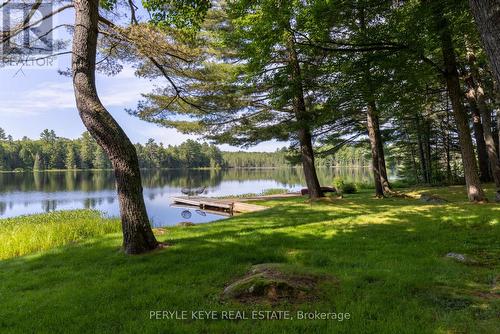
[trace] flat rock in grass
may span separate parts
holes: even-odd
[[[462,254],[451,252],[450,252],[446,254],[447,259],[448,258],[451,258],[459,262],[466,263],[468,260],[466,256]]]
[[[419,199],[420,199],[421,202],[433,204],[443,204],[448,203],[448,201],[444,199],[434,195],[424,194],[422,194]]]
[[[225,288],[222,294],[222,299],[230,299],[237,300],[241,302],[262,302],[275,303],[280,301],[297,302],[312,300],[317,298],[317,285],[321,282],[328,281],[337,282],[333,277],[325,275],[320,275],[295,271],[292,267],[281,264],[271,264],[261,264],[252,266],[248,273]]]
[[[446,258],[450,258],[456,261],[467,265],[480,266],[490,266],[491,264],[488,260],[487,258],[471,256],[466,255],[458,253],[450,252],[446,254]]]

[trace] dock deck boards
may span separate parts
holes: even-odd
[[[237,201],[233,199],[216,199],[208,197],[196,196],[178,196],[170,198],[174,204],[180,204],[194,206],[198,207],[202,209],[216,209],[226,211],[231,213],[236,212],[238,213],[260,211],[266,209],[266,207],[258,205],[248,203],[244,203]]]

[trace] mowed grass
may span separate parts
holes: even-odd
[[[270,209],[217,222],[189,227],[165,228],[167,233],[157,236],[159,240],[169,243],[170,247],[142,256],[126,256],[120,251],[121,233],[112,233],[25,256],[15,257],[0,261],[0,333],[306,333],[499,333],[500,206],[496,204],[467,204],[463,187],[406,190],[415,193],[426,191],[446,198],[451,202],[444,205],[424,204],[417,200],[396,198],[374,199],[370,191],[346,196],[342,199],[327,199],[312,203],[303,198],[264,202]],[[322,284],[318,299],[304,304],[246,305],[220,300],[220,294],[226,285],[246,272],[252,264],[269,263],[286,263],[302,271],[307,270],[336,276],[338,284]],[[265,310],[315,311],[348,312],[351,319],[342,321],[330,320],[149,320],[152,310],[188,311]],[[466,264],[444,257],[449,252],[462,253],[474,261]]]

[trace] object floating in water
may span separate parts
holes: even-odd
[[[204,211],[200,210],[195,210],[196,213],[202,216],[206,216],[206,213]]]
[[[182,188],[181,191],[184,194],[188,196],[192,196],[199,195],[205,192],[206,188],[207,187],[200,187],[198,188],[193,188],[195,189],[189,188]]]

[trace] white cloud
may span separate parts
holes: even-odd
[[[155,141],[160,142],[171,145],[178,145],[180,144],[188,139],[200,140],[194,136],[190,135],[186,135],[181,133],[174,129],[156,126],[153,126],[143,133],[145,140],[149,138],[155,139]]]
[[[3,102],[0,106],[0,114],[15,116],[31,116],[50,111],[68,109],[76,109],[75,99],[71,79],[64,77],[57,77],[53,80],[32,84],[32,82],[17,83],[16,87],[11,87],[13,91],[8,91],[4,88],[0,93],[0,98]],[[100,97],[101,100],[106,107],[134,107],[141,98],[141,93],[145,93],[150,92],[153,88],[153,84],[149,81],[134,77],[134,70],[131,68],[125,68],[121,73],[114,77],[107,77],[99,76],[97,84]],[[2,86],[8,87],[8,82],[4,81]]]
[[[107,107],[135,107],[138,101],[142,99],[141,94],[148,93],[154,88],[152,83],[148,81],[135,78],[129,79],[125,77],[118,77],[114,77],[115,81],[103,87],[102,89],[98,88],[102,103]]]
[[[225,144],[219,146],[221,150],[226,151],[236,151],[259,152],[273,152],[280,148],[288,146],[289,142],[279,142],[274,140],[270,140],[272,141],[263,142],[253,146],[247,148],[243,148],[232,146]]]
[[[71,108],[74,107],[75,102],[72,87],[69,90],[67,86],[61,83],[45,82],[23,92],[18,91],[18,93],[8,92],[1,94],[2,103],[0,107],[0,113],[4,114],[5,113],[20,116],[35,115],[48,110]]]
[[[16,136],[30,135],[36,138],[43,127],[54,128],[57,133],[69,137],[76,137],[80,135],[83,129],[77,115],[74,95],[71,78],[60,76],[51,71],[34,71],[25,77],[14,77],[12,72],[1,70],[0,76],[0,125]],[[162,127],[142,121],[123,112],[123,108],[133,108],[141,98],[141,93],[151,92],[155,85],[150,81],[135,77],[134,68],[127,67],[115,77],[97,76],[97,86],[101,100],[123,127],[134,142],[145,142],[149,138],[153,138],[158,142],[173,145],[177,145],[188,139],[203,140],[195,136],[181,134],[177,130]],[[288,144],[271,141],[251,147],[246,151],[271,151]],[[224,145],[220,148],[231,151],[240,150],[240,148]],[[30,117],[29,126],[25,121],[26,117]],[[66,124],[60,120],[62,116],[66,120]]]

